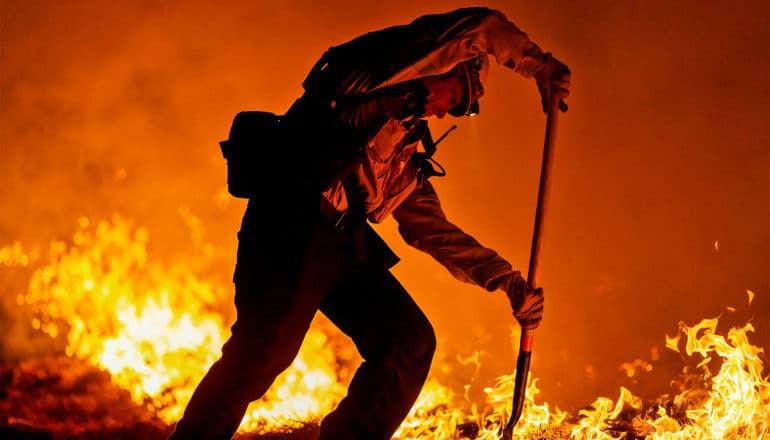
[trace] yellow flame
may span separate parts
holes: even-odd
[[[62,330],[66,333],[66,353],[89,361],[112,374],[113,381],[130,392],[136,402],[146,406],[169,424],[178,420],[196,385],[219,355],[221,346],[228,336],[226,325],[219,310],[221,304],[231,302],[231,293],[195,276],[187,265],[166,266],[150,262],[147,255],[148,232],[141,228],[133,228],[127,220],[115,215],[110,221],[99,222],[94,228],[84,216],[70,248],[62,242],[52,242],[49,253],[51,263],[34,272],[27,294],[21,297],[21,303],[31,306],[38,312],[31,325],[56,338]],[[310,420],[330,411],[344,394],[345,387],[339,382],[333,352],[324,358],[321,347],[326,341],[325,331],[315,328],[310,331],[294,364],[278,379],[268,395],[250,407],[242,425],[245,430],[269,429],[300,420]],[[0,255],[23,255],[15,244]],[[187,225],[197,225],[187,212]]]
[[[680,352],[678,346],[680,338],[680,334],[678,334],[673,337],[669,337],[668,335],[665,335],[665,347],[670,349],[676,352]]]
[[[616,419],[624,408],[629,407],[636,409],[641,409],[641,400],[633,395],[628,389],[622,386],[619,398],[615,404],[611,399],[604,397],[600,397],[591,405],[590,409],[585,409],[578,411],[581,418],[571,432],[571,437],[577,439],[613,439],[621,437],[614,437],[604,432],[610,422]]]
[[[498,378],[496,387],[484,389],[487,399],[485,407],[481,410],[474,404],[464,409],[459,408],[452,392],[434,379],[428,380],[411,411],[394,436],[397,439],[455,439],[460,424],[476,427],[475,439],[487,440],[499,439],[503,428],[508,421],[512,402],[514,374]],[[537,386],[537,379],[531,379],[525,394],[525,401],[521,417],[514,431],[514,438],[518,439],[527,438],[532,434],[551,426],[559,426],[568,414],[556,409],[551,413],[548,403],[540,405],[535,403],[534,398],[540,392]]]
[[[639,373],[639,371],[643,371],[648,372],[652,371],[653,367],[650,363],[640,359],[636,359],[630,362],[625,362],[620,364],[619,369],[625,372],[626,376],[630,378],[637,376]]]
[[[16,241],[12,245],[0,248],[0,264],[7,266],[20,266],[25,267],[29,266],[31,258],[24,250],[20,242]]]

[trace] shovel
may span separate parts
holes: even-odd
[[[559,110],[559,99],[555,99],[552,104],[547,114],[544,146],[534,227],[527,280],[530,287],[534,290],[538,285],[538,275],[541,238],[543,233],[543,226],[546,210],[546,201],[548,193],[549,179],[556,134],[557,122]],[[513,429],[519,420],[523,409],[534,334],[534,329],[531,330],[522,330],[520,341],[520,350],[518,355],[511,416],[502,433],[502,439],[511,440]]]

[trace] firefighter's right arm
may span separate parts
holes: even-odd
[[[399,232],[408,244],[429,254],[446,268],[459,280],[478,285],[490,291],[497,289],[502,279],[513,272],[510,264],[493,250],[485,247],[472,237],[447,219],[442,209],[437,194],[427,179],[392,213],[399,226]]]

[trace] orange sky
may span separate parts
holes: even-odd
[[[542,47],[566,62],[574,70],[570,110],[560,121],[540,278],[548,296],[544,325],[537,331],[533,367],[547,400],[566,406],[585,403],[600,393],[613,395],[621,375],[617,364],[637,358],[648,359],[651,345],[663,346],[663,333],[674,333],[678,320],[692,322],[721,314],[739,323],[752,316],[761,342],[770,340],[770,24],[768,2],[575,1],[481,1],[502,11]],[[217,203],[225,181],[225,166],[216,143],[225,137],[233,114],[246,108],[283,112],[301,92],[300,82],[323,50],[371,30],[410,21],[420,15],[471,5],[461,1],[393,1],[373,4],[353,0],[260,2],[126,2],[116,7],[103,2],[4,1],[0,7],[0,247],[16,239],[33,244],[70,236],[80,215],[102,218],[116,211],[149,227],[158,251],[179,253],[186,238],[178,213],[180,206],[203,218],[208,240],[235,253],[235,236],[244,202]],[[526,272],[544,124],[534,83],[493,65],[478,119],[456,121],[460,127],[441,145],[437,158],[448,170],[448,176],[434,181],[450,219]],[[377,228],[404,260],[395,271],[435,324],[443,352],[465,354],[483,348],[488,376],[510,373],[515,360],[506,336],[512,320],[504,296],[457,283],[439,265],[401,243],[391,220]],[[752,308],[747,307],[746,288],[757,293]],[[452,121],[432,124],[437,135]],[[661,374],[660,386],[666,387],[671,376]],[[586,377],[589,364],[597,375]]]

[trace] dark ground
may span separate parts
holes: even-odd
[[[0,362],[0,438],[7,440],[22,439],[36,440],[55,439],[106,439],[157,440],[166,439],[173,429],[147,410],[132,401],[129,392],[118,387],[111,382],[109,375],[80,360],[62,356],[29,360],[14,364]],[[237,440],[308,440],[317,438],[318,429],[316,424],[309,424],[300,429],[284,433],[236,435]]]

